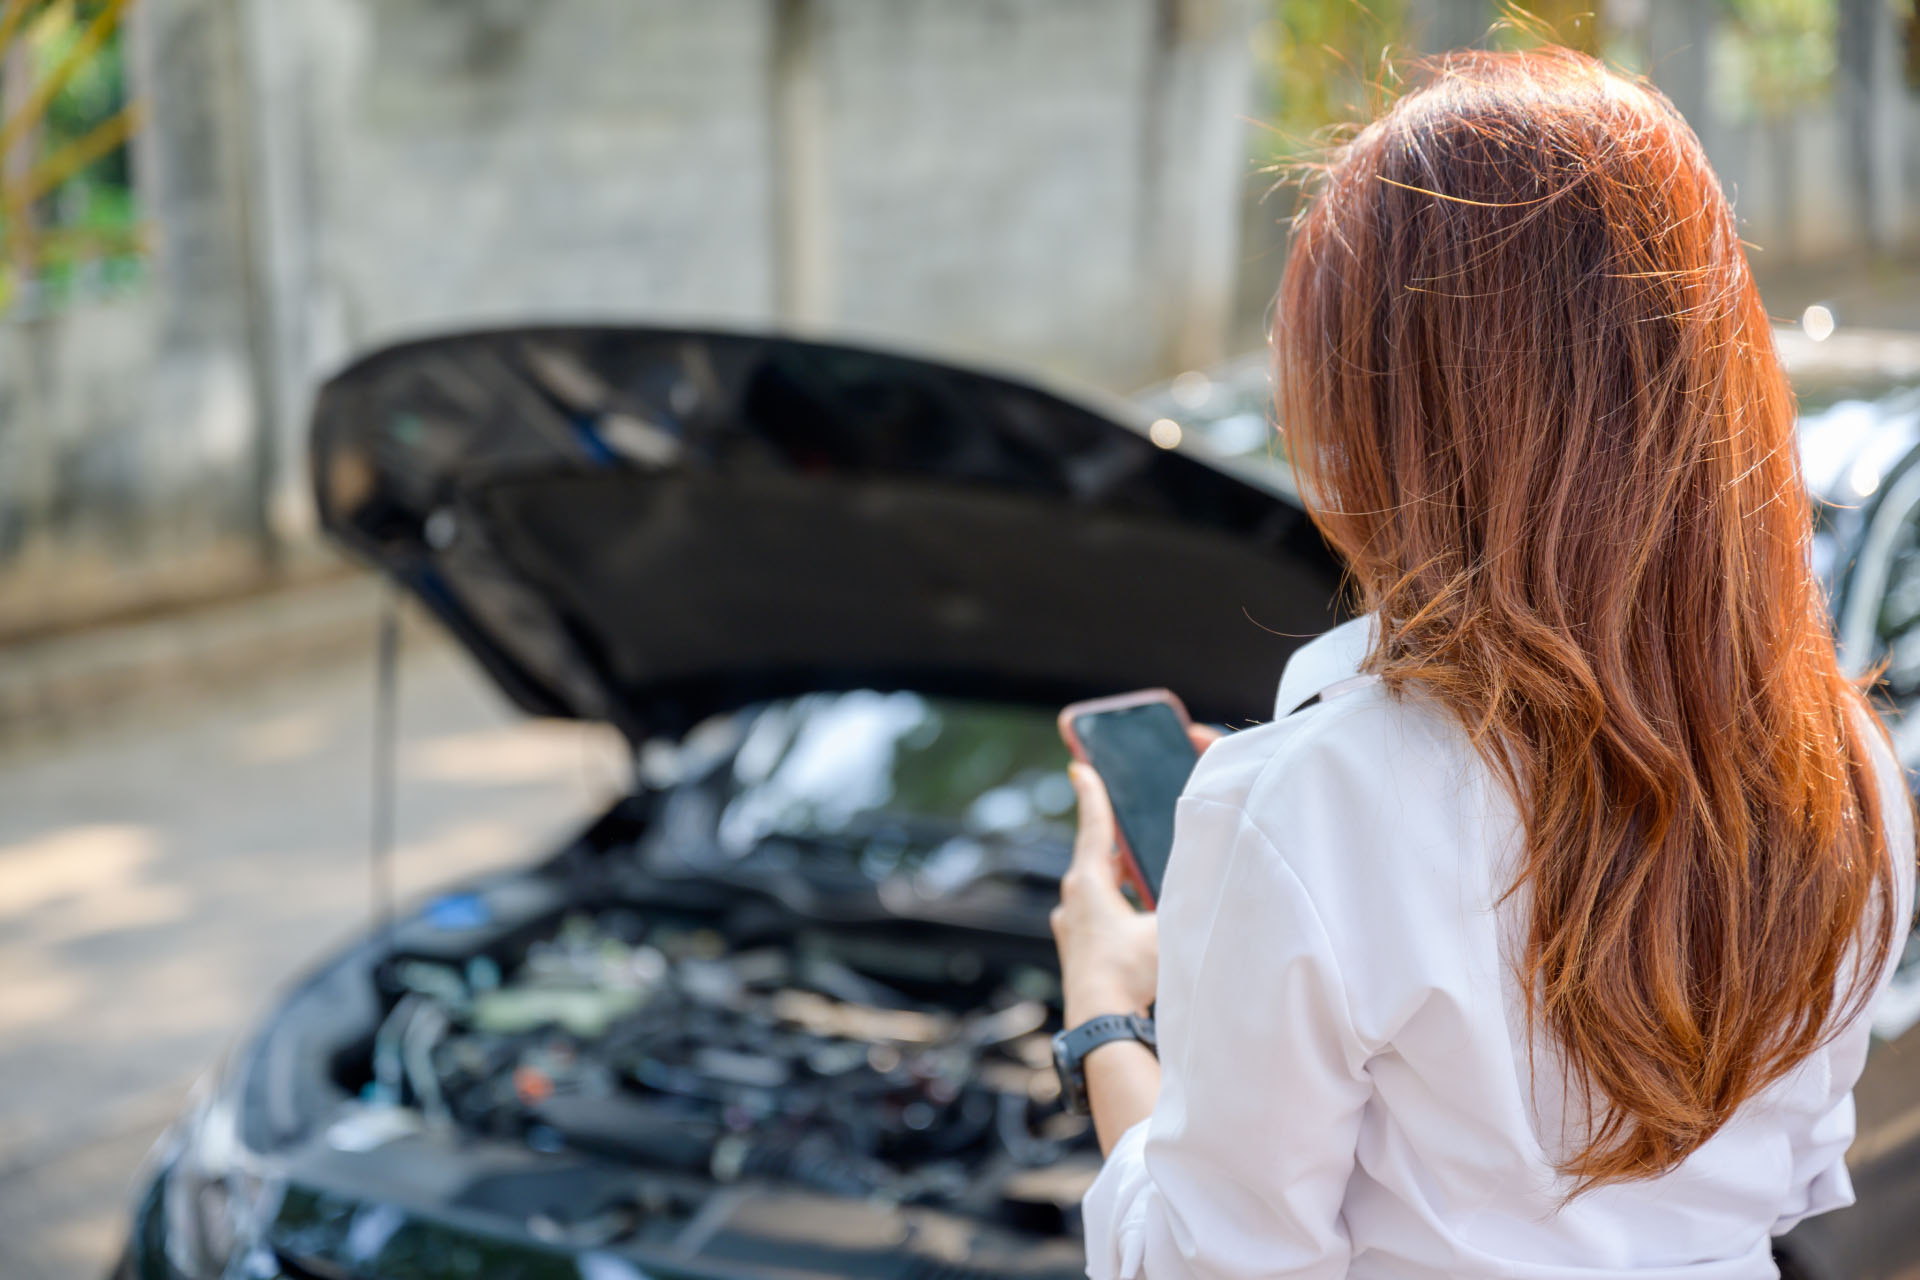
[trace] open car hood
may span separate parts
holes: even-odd
[[[1131,405],[1089,406],[1021,382],[901,355],[766,335],[604,327],[519,329],[451,335],[389,348],[360,359],[324,385],[314,413],[311,447],[320,518],[331,535],[405,586],[458,636],[518,705],[535,714],[610,720],[632,739],[678,734],[711,713],[808,690],[873,687],[1052,704],[1144,685],[1172,686],[1202,719],[1240,721],[1269,717],[1278,673],[1296,645],[1336,622],[1337,565],[1281,485],[1149,441]]]

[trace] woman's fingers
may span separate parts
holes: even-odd
[[[1102,882],[1117,884],[1118,879],[1112,855],[1115,847],[1114,822],[1109,795],[1097,772],[1083,762],[1075,761],[1069,766],[1069,774],[1075,791],[1078,808],[1078,825],[1071,872],[1090,874]]]
[[[1224,732],[1210,725],[1195,723],[1188,726],[1188,735],[1196,751],[1202,753],[1224,736]]]

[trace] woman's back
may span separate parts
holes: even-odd
[[[1737,1110],[1725,1126],[1664,1175],[1594,1187],[1568,1202],[1574,1183],[1557,1170],[1579,1134],[1578,1095],[1563,1089],[1552,1044],[1530,1034],[1513,962],[1525,897],[1508,896],[1522,833],[1514,802],[1446,710],[1357,676],[1372,619],[1359,619],[1306,646],[1290,665],[1274,723],[1227,737],[1208,751],[1181,805],[1179,837],[1161,903],[1160,1040],[1169,1075],[1151,1121],[1124,1138],[1086,1202],[1093,1275],[1596,1275],[1757,1276],[1771,1270],[1768,1236],[1848,1199],[1843,1155],[1853,1132],[1850,1090],[1867,1050],[1865,1016]],[[1889,848],[1911,849],[1911,825],[1897,792],[1888,792]],[[1901,787],[1891,756],[1877,740],[1881,787]],[[1898,893],[1911,901],[1911,874],[1902,860]],[[1330,685],[1316,705],[1284,714]]]

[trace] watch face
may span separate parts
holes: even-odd
[[[1054,1065],[1059,1082],[1063,1105],[1070,1114],[1083,1115],[1087,1112],[1084,1084],[1079,1065],[1075,1062],[1067,1040],[1067,1029],[1054,1034],[1051,1044]]]

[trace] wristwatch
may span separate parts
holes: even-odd
[[[1083,1062],[1087,1054],[1097,1047],[1116,1040],[1131,1039],[1139,1041],[1158,1053],[1153,1018],[1132,1014],[1107,1014],[1089,1019],[1075,1027],[1057,1032],[1052,1041],[1052,1053],[1066,1111],[1077,1115],[1088,1116],[1089,1110]]]

